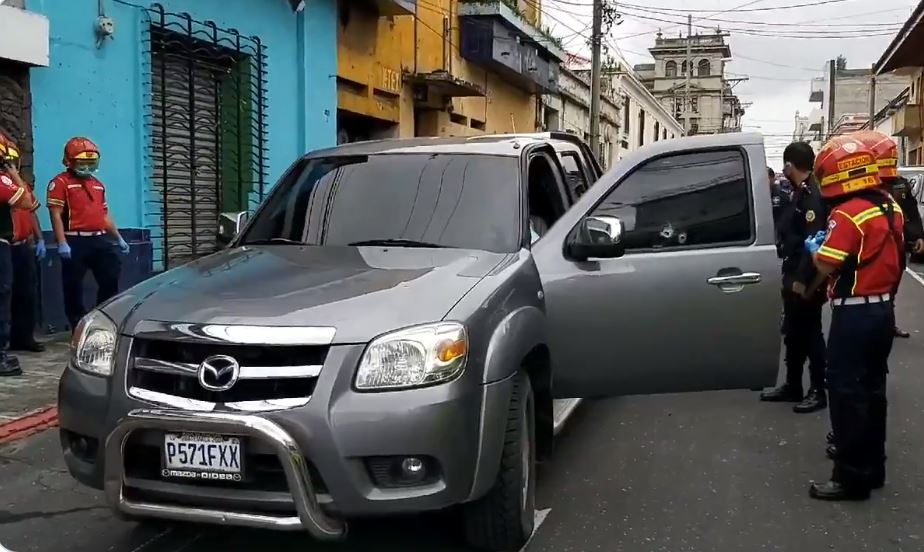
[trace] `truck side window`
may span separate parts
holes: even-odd
[[[555,169],[549,157],[544,154],[537,154],[530,160],[527,173],[528,181],[528,210],[531,230],[541,238],[544,234],[566,211]]]
[[[559,157],[565,172],[568,186],[572,196],[575,200],[583,195],[589,187],[591,183],[588,182],[580,160],[577,154],[573,152],[562,152]]]
[[[665,156],[643,164],[622,180],[594,210],[593,214],[617,217],[623,221],[626,229],[625,243],[628,250],[660,249],[705,246],[726,246],[750,243],[753,239],[753,224],[750,206],[750,189],[744,156],[737,150],[699,152]]]

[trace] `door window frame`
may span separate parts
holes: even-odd
[[[589,216],[606,200],[609,195],[642,168],[652,163],[664,158],[715,152],[738,152],[741,156],[745,175],[748,203],[749,227],[749,238],[745,240],[676,246],[668,248],[647,248],[627,249],[624,256],[657,253],[671,253],[681,251],[719,249],[754,246],[757,240],[754,188],[750,167],[749,157],[744,146],[716,146],[693,149],[688,149],[667,152],[646,158],[626,172],[593,203],[576,222],[565,236],[573,236],[583,219]]]
[[[530,234],[529,190],[530,182],[530,169],[535,157],[544,157],[549,165],[556,182],[557,192],[564,209],[557,219],[549,225],[549,229],[565,216],[574,207],[576,200],[571,197],[569,187],[564,181],[564,170],[558,157],[558,153],[550,143],[537,143],[525,149],[521,157],[521,178],[520,189],[521,207],[520,211],[521,223],[521,245],[527,249],[531,249],[533,245]]]

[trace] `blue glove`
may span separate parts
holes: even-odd
[[[36,244],[35,251],[36,258],[40,261],[44,260],[46,256],[47,252],[46,246],[44,240],[39,240]]]
[[[127,255],[130,251],[130,247],[128,243],[121,237],[119,237],[118,242],[118,246],[120,250],[120,251],[123,255]]]
[[[69,260],[71,257],[71,249],[65,241],[64,243],[58,243],[58,252],[61,258]]]
[[[813,255],[820,249],[825,240],[827,236],[827,231],[818,231],[815,235],[810,237],[805,240],[805,246],[808,251]]]

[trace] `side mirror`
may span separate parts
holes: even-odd
[[[616,217],[602,216],[588,216],[583,219],[571,234],[567,244],[567,252],[569,257],[577,261],[585,261],[591,258],[616,258],[622,256],[625,252],[622,241],[625,230],[624,223]]]
[[[249,219],[249,213],[245,211],[243,212],[231,212],[221,213],[219,217],[217,241],[220,246],[224,247],[228,246],[231,242],[240,232]]]

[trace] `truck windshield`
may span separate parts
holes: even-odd
[[[378,155],[347,157],[339,156],[299,161],[283,178],[241,240],[241,244],[367,245],[467,248],[501,252],[514,252],[519,246],[519,166],[517,158],[484,155],[437,154],[383,154]]]

